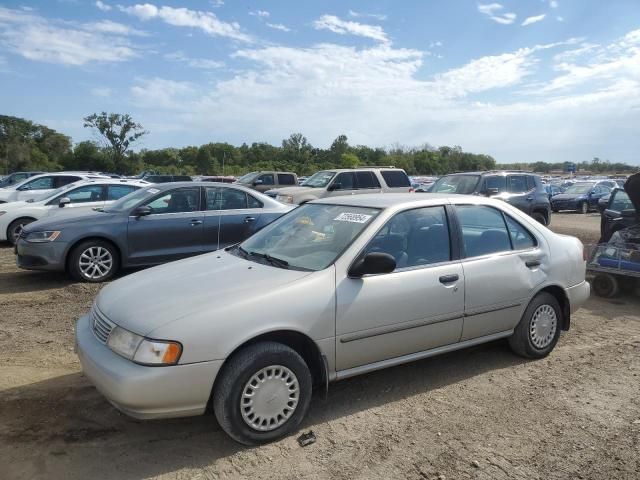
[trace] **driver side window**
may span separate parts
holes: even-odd
[[[444,207],[436,206],[409,210],[398,214],[391,219],[387,223],[365,249],[365,253],[380,252],[393,256],[396,262],[396,269],[426,265],[450,261],[451,254],[448,223]]]
[[[72,204],[80,203],[97,202],[104,200],[103,189],[102,185],[87,185],[75,189],[62,195],[60,198],[65,197],[69,198]]]
[[[336,178],[334,182],[335,190],[350,190],[354,189],[354,174],[351,172],[344,172],[339,174]]]

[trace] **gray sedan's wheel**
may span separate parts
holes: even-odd
[[[24,227],[25,226],[35,221],[34,219],[30,218],[19,218],[10,224],[7,230],[7,239],[11,244],[15,245]]]
[[[563,318],[562,311],[556,298],[549,293],[541,292],[529,304],[508,342],[515,353],[527,358],[541,358],[549,354],[555,346],[559,338]]]
[[[69,260],[69,271],[74,278],[81,281],[96,283],[102,282],[108,280],[115,274],[118,269],[119,263],[119,256],[116,248],[110,243],[100,240],[90,240],[80,244],[74,248]]]
[[[223,430],[238,442],[248,445],[256,445],[276,440],[292,432],[300,423],[306,414],[311,399],[312,381],[309,369],[303,358],[295,350],[276,342],[261,342],[247,347],[234,354],[227,362],[219,374],[213,393],[213,404],[216,417]]]

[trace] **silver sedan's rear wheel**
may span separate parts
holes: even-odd
[[[558,341],[563,322],[563,316],[562,309],[556,298],[548,292],[541,292],[535,296],[529,304],[508,342],[515,353],[527,358],[541,358],[549,354],[553,349]]]
[[[306,414],[310,403],[312,388],[312,379],[310,370],[303,358],[293,349],[283,344],[266,340],[241,349],[229,358],[219,373],[213,391],[213,406],[216,417],[223,430],[238,442],[248,445],[256,445],[276,440],[290,433],[296,429]]]
[[[69,270],[73,277],[81,281],[96,283],[105,281],[109,279],[114,275],[118,268],[119,260],[118,252],[114,246],[108,242],[96,239],[83,242],[74,249],[70,257],[69,264]]]

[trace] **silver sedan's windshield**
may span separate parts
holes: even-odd
[[[249,260],[265,261],[277,267],[315,271],[324,269],[333,263],[351,243],[373,220],[380,213],[379,209],[337,205],[307,204],[299,207],[254,235],[241,244],[238,251]]]

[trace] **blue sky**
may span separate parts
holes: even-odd
[[[235,144],[264,141],[276,144],[293,132],[303,132],[314,146],[327,147],[338,134],[346,133],[351,144],[378,146],[460,145],[466,150],[493,155],[500,162],[533,161],[583,161],[594,157],[640,164],[640,0],[620,0],[382,1],[255,1],[211,0],[134,2],[126,0],[57,0],[39,1],[0,1],[0,113],[23,117],[51,126],[79,141],[92,137],[82,126],[82,117],[99,110],[130,113],[151,132],[139,147],[155,148],[227,141]]]

